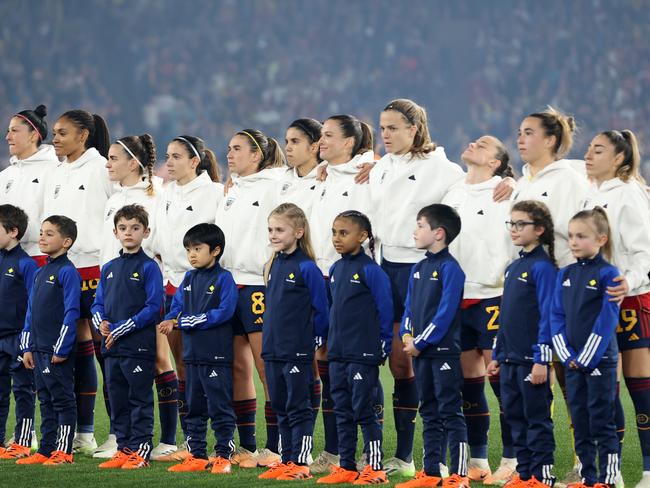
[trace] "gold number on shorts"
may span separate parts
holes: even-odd
[[[259,315],[263,314],[265,310],[264,297],[264,292],[255,292],[251,294],[251,298],[252,302],[251,307],[252,313]]]
[[[492,315],[487,325],[487,330],[499,330],[499,325],[497,321],[500,311],[498,304],[497,306],[490,306],[485,308],[485,312]]]
[[[99,281],[98,279],[93,279],[89,280],[82,280],[81,291],[84,291],[93,290],[97,289]]]
[[[634,328],[638,321],[637,312],[635,309],[621,309],[620,318],[624,325],[622,325],[620,321],[616,330],[617,333],[628,332]]]

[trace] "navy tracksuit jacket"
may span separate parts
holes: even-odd
[[[529,252],[520,251],[520,257],[508,266],[505,273],[504,292],[502,298],[500,324],[492,356],[500,363],[500,376],[501,398],[504,417],[511,427],[518,465],[517,471],[522,479],[527,480],[532,476],[548,485],[553,485],[554,479],[552,475],[554,445],[553,426],[550,409],[552,398],[550,382],[534,386],[530,380],[532,364],[548,365],[552,360],[550,320],[550,307],[554,291],[557,269],[541,245]]]
[[[329,270],[331,299],[330,324],[328,339],[328,356],[330,372],[330,390],[334,405],[339,443],[340,467],[352,470],[357,468],[354,458],[357,440],[357,425],[361,425],[369,463],[374,470],[382,469],[382,430],[374,408],[379,379],[379,365],[390,353],[392,341],[393,305],[389,278],[379,265],[362,251],[356,254],[345,254]]]
[[[462,410],[462,374],[460,366],[461,343],[460,338],[460,307],[463,295],[465,276],[458,263],[446,248],[436,253],[427,252],[425,259],[414,265],[410,275],[404,313],[400,329],[400,337],[412,336],[414,346],[421,352],[413,361],[420,400],[420,412],[424,428],[424,472],[430,476],[440,476],[439,463],[441,456],[441,443],[444,430],[448,433],[451,458],[450,473],[465,476],[467,471],[468,451],[466,426]]]
[[[231,273],[216,263],[212,267],[196,269],[187,272],[176,292],[166,319],[175,319],[183,335],[183,355],[186,366],[186,396],[188,403],[188,413],[186,417],[187,439],[190,451],[195,457],[207,458],[206,434],[209,417],[218,442],[215,447],[217,455],[228,460],[234,449],[235,414],[232,408],[232,389],[233,325],[231,321],[237,305],[238,291]]]
[[[140,249],[137,253],[126,253],[120,250],[120,255],[102,266],[100,279],[91,311],[93,324],[98,331],[102,321],[107,321],[114,341],[112,347],[106,349],[106,338],[102,336],[102,354],[104,358],[106,379],[111,408],[111,422],[117,438],[118,450],[127,448],[148,460],[152,447],[153,423],[153,397],[152,388],[156,350],[156,326],[160,321],[163,302],[163,286],[162,275],[158,265]]]
[[[29,299],[24,328],[21,334],[20,347],[22,352],[32,352],[35,365],[35,382],[40,403],[42,436],[39,453],[49,457],[54,450],[72,453],[72,443],[76,422],[76,404],[74,392],[74,361],[73,354],[76,341],[76,323],[80,315],[80,299],[81,277],[65,253],[53,259],[49,258],[44,266],[37,270]],[[58,364],[51,363],[53,355],[67,359],[63,362]]]
[[[16,405],[15,409],[16,421],[14,436],[15,442],[24,446],[31,446],[31,433],[33,429],[35,401],[34,394],[34,373],[23,367],[19,345],[20,333],[24,326],[28,300],[37,268],[35,261],[18,245],[9,250],[0,250],[0,441],[4,441],[6,424],[9,411],[11,390],[13,392]]]
[[[269,273],[265,296],[265,303],[262,356],[265,361],[265,370],[272,407],[278,418],[282,460],[285,464],[290,461],[300,465],[306,465],[313,445],[313,415],[311,403],[312,366],[315,347],[322,345],[327,337],[328,323],[328,303],[326,287],[321,272],[314,262],[299,248],[291,253],[278,253],[273,260]]]
[[[590,486],[598,482],[614,485],[619,468],[619,443],[616,431],[615,414],[616,372],[618,349],[615,332],[619,319],[619,306],[610,301],[605,288],[615,285],[614,279],[620,274],[616,268],[608,263],[599,254],[591,259],[583,259],[560,270],[558,274],[551,310],[551,326],[553,347],[560,360],[567,366],[566,373],[567,398],[574,427],[575,449],[582,465],[582,474],[585,484]],[[596,453],[599,459],[599,470],[596,469]]]

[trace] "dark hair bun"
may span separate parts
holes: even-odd
[[[35,108],[34,113],[41,118],[45,117],[47,114],[47,110],[46,106],[41,104]]]

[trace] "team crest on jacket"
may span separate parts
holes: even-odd
[[[51,284],[55,284],[55,277],[54,275],[50,275],[46,281],[46,283]]]
[[[11,267],[6,271],[5,276],[12,277],[12,279],[15,275],[14,274],[14,269]]]
[[[171,201],[167,200],[169,201],[166,201],[166,213],[168,213],[169,207],[170,209]]]
[[[323,189],[320,196],[321,199],[324,198],[324,197],[326,193],[326,188],[323,188]]]
[[[213,284],[208,287],[208,291],[205,293],[208,295],[213,295],[215,288],[215,286]]]
[[[8,180],[5,187],[5,193],[8,193],[11,188],[13,184],[13,180]]]
[[[593,279],[591,279],[586,286],[587,289],[594,290],[598,290],[597,285],[597,280]]]
[[[284,195],[292,185],[292,183],[288,182],[286,182],[282,185],[280,193]]]
[[[54,195],[53,195],[55,199],[58,198],[59,193],[60,191],[61,185],[56,185],[55,189],[54,190]]]
[[[295,274],[291,272],[285,280],[287,282],[291,283],[295,283]]]
[[[232,196],[227,198],[224,206],[224,210],[228,211],[236,199]]]
[[[135,281],[140,281],[139,274],[138,272],[134,272],[130,278],[130,280]]]
[[[439,274],[437,270],[436,270],[432,272],[432,276],[431,276],[430,280],[433,280],[438,281],[438,278]]]
[[[352,283],[358,284],[360,283],[359,278],[359,274],[357,273],[355,273],[350,281]]]
[[[521,282],[527,283],[528,272],[525,271],[521,273],[521,274],[518,278],[518,280],[523,281]]]
[[[113,213],[114,212],[114,208],[110,208],[106,216],[105,220],[108,220]]]
[[[380,180],[380,184],[382,184],[383,183],[388,171],[386,170],[385,169],[382,173]]]

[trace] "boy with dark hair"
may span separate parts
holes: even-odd
[[[39,245],[40,251],[48,256],[46,264],[37,270],[29,299],[24,328],[21,334],[20,343],[24,366],[35,371],[35,382],[40,403],[42,436],[40,448],[34,455],[17,460],[15,464],[41,464],[53,466],[73,463],[72,449],[76,420],[76,404],[74,390],[74,350],[76,339],[76,323],[79,318],[81,276],[66,255],[77,238],[77,228],[74,221],[65,216],[53,215],[44,220],[41,226]]]
[[[444,204],[435,204],[422,208],[418,214],[414,238],[417,249],[427,249],[426,257],[412,268],[400,333],[406,353],[412,356],[420,401],[419,411],[423,422],[424,450],[424,468],[413,480],[398,484],[398,488],[434,487],[440,485],[451,488],[470,488],[467,473],[468,448],[466,426],[462,410],[462,387],[463,381],[460,363],[460,309],[463,293],[465,276],[459,265],[449,252],[448,246],[459,233],[461,226],[460,218],[454,209]],[[450,476],[443,481],[440,474],[441,444],[444,430],[448,433],[451,461],[449,466]]]
[[[114,233],[122,245],[120,255],[103,266],[95,300],[91,309],[93,325],[102,336],[102,355],[105,359],[105,369],[111,412],[111,422],[117,439],[118,451],[110,460],[100,464],[99,468],[140,469],[148,466],[152,443],[154,418],[152,385],[154,376],[156,348],[156,326],[159,321],[163,298],[163,287],[162,274],[156,262],[145,254],[142,248],[142,241],[149,235],[148,214],[141,205],[127,205],[116,212]]]
[[[35,402],[34,393],[34,373],[24,367],[19,347],[19,337],[24,325],[29,295],[37,268],[35,261],[22,249],[20,242],[27,228],[28,218],[23,210],[12,205],[0,205],[0,446],[4,445],[5,431],[9,408],[11,390],[14,394],[16,421],[14,440],[8,448],[0,447],[0,459],[20,459],[29,455],[31,449]]]
[[[185,235],[183,241],[189,262],[195,269],[187,272],[175,295],[169,312],[158,328],[166,336],[175,328],[181,329],[183,337],[183,356],[186,366],[186,396],[189,408],[186,418],[187,440],[191,456],[182,462],[169,468],[169,472],[185,472],[210,470],[214,474],[225,474],[231,471],[230,457],[234,450],[235,415],[232,406],[232,382],[233,330],[231,319],[235,312],[238,296],[236,284],[230,272],[222,268],[218,262],[224,250],[225,238],[221,229],[213,224],[202,223],[190,228]],[[216,457],[208,459],[206,447],[207,418],[209,418],[217,440],[215,448]]]

